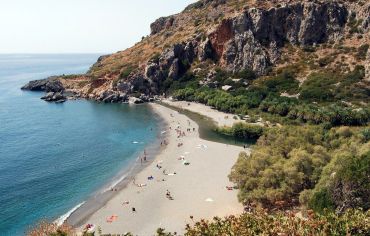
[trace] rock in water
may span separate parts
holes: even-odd
[[[42,99],[49,102],[62,103],[66,101],[67,99],[62,93],[58,92],[50,92],[45,95],[46,96],[41,97],[41,99]]]
[[[129,99],[129,103],[132,104],[139,104],[144,103],[142,102],[144,101],[139,98],[134,97],[130,97]]]

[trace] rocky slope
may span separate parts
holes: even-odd
[[[297,80],[304,81],[307,76],[314,71],[329,70],[348,72],[357,65],[364,65],[366,73],[362,86],[370,87],[370,53],[368,49],[370,41],[370,1],[314,1],[212,0],[201,0],[189,6],[181,13],[171,16],[160,18],[150,25],[151,34],[129,49],[110,55],[102,56],[85,75],[53,78],[51,80],[62,84],[63,89],[75,92],[77,96],[108,102],[126,102],[131,95],[146,100],[163,92],[163,84],[168,80],[178,80],[186,73],[190,71],[209,81],[214,80],[212,72],[217,68],[234,72],[242,71],[246,69],[254,71],[259,77],[263,78],[275,73],[280,68],[296,63],[299,68]],[[31,82],[25,89],[50,91],[48,83],[41,85],[37,82]]]

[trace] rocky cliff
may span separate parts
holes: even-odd
[[[369,31],[370,25],[370,3],[366,1],[268,1],[258,0],[254,1],[226,0],[201,0],[191,5],[179,14],[160,18],[150,25],[151,33],[140,42],[131,48],[111,55],[103,56],[93,65],[86,75],[62,80],[65,88],[76,91],[79,96],[109,102],[126,101],[128,96],[144,97],[157,95],[163,92],[163,85],[167,79],[176,81],[190,71],[203,72],[198,74],[208,76],[209,72],[217,68],[233,72],[251,70],[261,77],[268,76],[276,70],[291,63],[309,59],[311,64],[320,66],[304,66],[299,72],[299,80],[303,81],[308,74],[321,69],[350,70],[356,65],[365,66],[367,80],[370,80],[369,55],[368,45],[370,41]],[[323,67],[319,62],[330,57]],[[360,47],[364,56],[358,57]],[[309,56],[301,56],[307,52],[311,52]]]

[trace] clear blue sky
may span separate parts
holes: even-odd
[[[0,0],[0,53],[87,53],[91,52],[108,53],[124,49],[131,46],[145,35],[149,34],[150,30],[149,26],[156,18],[180,12],[189,4],[197,0]]]

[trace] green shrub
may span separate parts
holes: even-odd
[[[134,68],[132,67],[128,67],[126,68],[120,72],[119,79],[125,79],[133,72]]]
[[[317,50],[312,46],[308,45],[304,45],[306,46],[302,46],[304,47],[302,48],[304,52],[314,52]]]
[[[362,131],[354,128],[347,127],[333,128],[328,131],[319,126],[307,126],[303,127],[293,126],[278,128],[270,128],[259,138],[250,155],[242,152],[229,177],[239,188],[239,200],[244,203],[258,203],[264,207],[273,208],[278,201],[283,201],[295,205],[298,199],[304,204],[315,210],[320,211],[325,208],[338,210],[341,205],[343,211],[348,208],[361,207],[369,210],[370,196],[370,152],[363,154],[369,150],[370,144],[365,142]]]
[[[235,124],[231,127],[220,127],[216,129],[217,132],[231,136],[241,140],[252,139],[256,139],[263,135],[264,129],[262,126],[256,125],[252,125],[240,122]]]
[[[325,147],[316,146],[321,143],[323,132],[320,128],[308,126],[303,128],[295,127],[289,127],[269,129],[264,135],[259,138],[257,144],[253,148],[250,157],[245,153],[241,153],[237,162],[234,166],[229,177],[240,189],[239,196],[239,200],[244,203],[256,202],[261,204],[265,207],[273,206],[276,201],[284,201],[289,202],[298,197],[298,194],[305,189],[313,188],[315,183],[319,178],[322,167],[328,162],[330,158]]]
[[[342,151],[342,153],[337,154],[325,168],[318,184],[312,191],[312,196],[309,202],[308,206],[318,212],[321,212],[325,209],[334,209],[338,212],[342,212],[347,209],[360,207],[365,210],[370,209],[370,152],[360,155],[355,155],[352,153]]]
[[[285,71],[272,78],[269,78],[264,81],[263,80],[262,86],[266,86],[269,92],[281,93],[284,92],[293,93],[297,92],[299,86],[299,82],[295,79],[293,74],[287,71]]]
[[[356,59],[361,60],[365,60],[366,58],[367,52],[369,48],[369,44],[363,44],[365,45],[361,45],[358,49],[358,51],[356,55]]]
[[[365,129],[361,131],[363,132],[361,132],[366,142],[370,141],[370,129],[368,128]]]
[[[304,100],[313,101],[329,101],[333,99],[334,95],[332,91],[334,87],[333,86],[337,81],[334,76],[334,75],[327,73],[315,73],[310,75],[307,79],[302,85],[300,89],[300,94],[299,98]]]
[[[253,70],[249,69],[245,69],[241,71],[234,74],[234,77],[240,78],[246,80],[255,80],[257,77],[256,73]]]
[[[320,67],[324,67],[329,64],[333,62],[334,61],[334,57],[328,56],[326,57],[320,58],[318,61]]]
[[[370,211],[364,212],[360,210],[351,210],[347,211],[343,214],[339,215],[333,213],[315,214],[310,212],[307,218],[302,218],[296,217],[293,213],[285,212],[278,212],[273,214],[269,214],[265,211],[260,210],[250,213],[245,213],[239,216],[229,216],[222,219],[218,217],[214,217],[212,221],[202,220],[195,222],[193,226],[187,225],[186,228],[185,236],[215,236],[238,235],[242,236],[257,235],[305,235],[310,236],[333,235],[370,235],[370,230],[369,222],[370,220]],[[168,233],[162,235],[171,236],[177,235]]]

